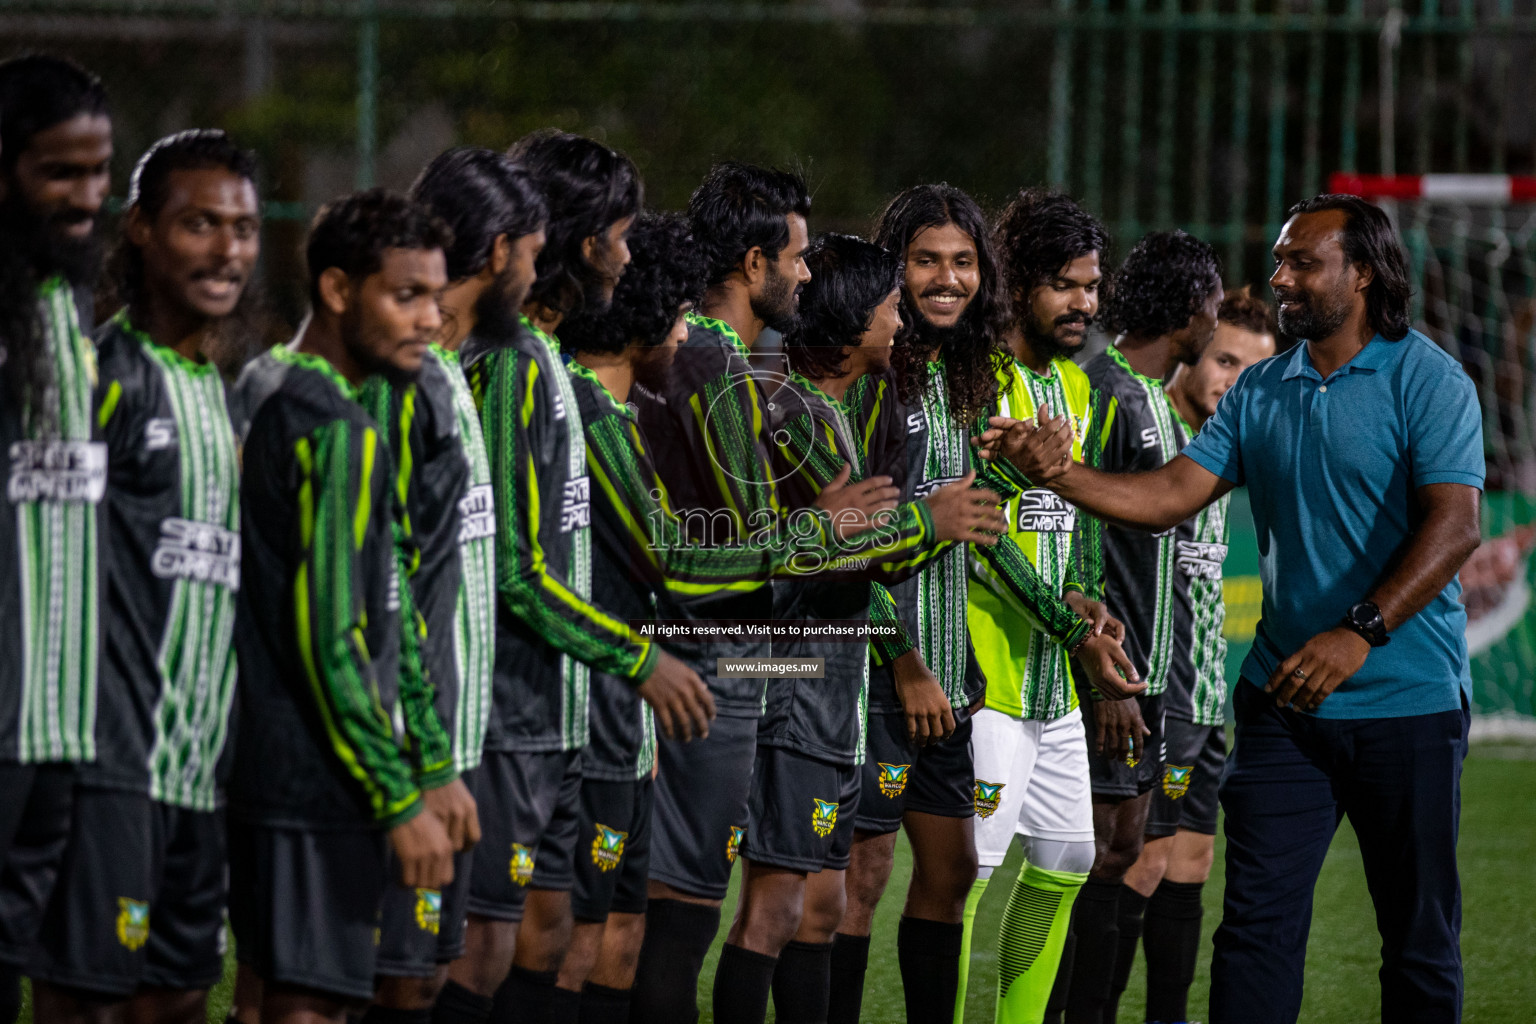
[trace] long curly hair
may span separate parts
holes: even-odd
[[[603,312],[584,312],[562,322],[559,338],[563,350],[573,354],[588,351],[618,353],[634,342],[650,347],[664,342],[684,303],[697,303],[703,295],[708,262],[694,240],[687,220],[679,214],[646,213],[639,216],[629,235],[630,264],[616,286],[611,306]]]
[[[1102,260],[1108,256],[1109,236],[1102,224],[1067,195],[1042,188],[1029,188],[1018,193],[999,214],[994,234],[994,242],[1002,264],[1004,281],[1011,298],[1016,295],[1026,298],[1033,289],[1050,281],[1074,260],[1098,252]],[[1028,315],[1027,309],[1014,309],[1015,319]]]
[[[876,221],[872,241],[904,259],[911,242],[923,229],[953,225],[972,238],[977,251],[980,285],[954,328],[937,328],[924,318],[904,288],[902,300],[903,331],[897,338],[891,361],[897,375],[899,396],[908,404],[918,404],[927,388],[944,386],[954,424],[968,427],[996,398],[998,373],[1009,359],[1001,341],[1007,310],[997,261],[985,215],[978,204],[961,189],[942,183],[910,187],[893,198]],[[930,369],[930,358],[936,350],[943,361],[944,374],[942,384]]]

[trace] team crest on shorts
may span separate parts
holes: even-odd
[[[819,799],[813,798],[814,804],[812,819],[812,825],[816,834],[823,837],[828,835],[835,829],[839,807],[838,802],[830,802]]]
[[[730,833],[727,844],[726,855],[729,863],[734,863],[738,856],[740,847],[746,831],[745,827],[730,826]]]
[[[596,824],[597,834],[592,844],[592,859],[594,864],[605,873],[618,867],[622,859],[628,833],[615,830],[599,823]]]
[[[1000,794],[1006,783],[991,783],[977,778],[975,782],[974,797],[975,814],[984,819],[990,817],[998,808],[1000,801]]]
[[[422,888],[416,888],[415,918],[419,928],[434,935],[439,934],[441,917],[442,895],[439,890]]]
[[[1162,787],[1165,794],[1171,799],[1177,800],[1186,794],[1190,786],[1192,774],[1192,766],[1180,766],[1167,764],[1165,770],[1162,781]]]
[[[531,880],[534,870],[534,858],[532,850],[528,847],[517,843],[511,843],[512,855],[509,865],[511,879],[519,886],[527,886]]]
[[[879,780],[879,788],[885,797],[893,799],[900,796],[904,790],[908,780],[910,765],[893,765],[879,762],[880,773]]]
[[[121,945],[132,951],[140,949],[147,940],[149,929],[149,918],[150,906],[147,901],[139,901],[126,898],[118,898],[119,911],[116,921],[116,933]]]

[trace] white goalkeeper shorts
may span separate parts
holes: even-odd
[[[1085,730],[1080,709],[1050,722],[1019,719],[985,707],[973,716],[972,748],[975,776],[975,839],[980,866],[995,868],[1003,863],[1013,834],[1064,842],[1092,842],[1094,838],[1090,779]]]

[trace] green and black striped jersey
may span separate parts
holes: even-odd
[[[393,466],[377,425],[358,403],[354,389],[324,359],[278,347],[270,355],[288,366],[279,386],[257,408],[244,444],[241,514],[243,569],[236,634],[240,668],[236,749],[229,793],[231,812],[269,824],[327,828],[390,826],[418,813],[422,802],[404,723],[406,703],[423,695],[402,694],[399,667],[401,588],[394,537]]]
[[[1168,715],[1200,725],[1217,726],[1225,724],[1225,665],[1227,643],[1223,634],[1225,613],[1222,589],[1222,565],[1228,550],[1229,535],[1227,515],[1230,495],[1225,495],[1179,526],[1176,536],[1176,568],[1183,582],[1188,605],[1188,629],[1180,646],[1187,646],[1192,686],[1186,689],[1171,682],[1163,704]]]
[[[456,353],[435,348],[452,391],[457,434],[468,468],[467,486],[459,503],[460,521],[458,540],[461,569],[454,628],[454,650],[459,686],[457,710],[453,720],[453,746],[456,766],[462,773],[480,764],[492,705],[492,676],[494,667],[496,598],[495,553],[496,521],[491,469],[478,414]]]
[[[640,681],[649,676],[657,655],[651,645],[632,636],[626,624],[593,603],[591,555],[591,490],[582,420],[556,341],[523,318],[511,337],[470,336],[460,354],[480,413],[492,476],[496,534],[497,618],[493,710],[486,738],[486,749],[536,751],[580,749],[587,744],[589,675],[593,669]]]
[[[1051,721],[1077,707],[1067,651],[1037,626],[1033,616],[997,577],[989,562],[972,549],[968,621],[978,662],[987,680],[987,707],[1023,719]],[[1031,487],[1005,502],[1010,538],[1025,554],[1045,584],[1060,596],[1068,590],[1097,589],[1097,581],[1083,581],[1080,551],[1084,516],[1048,489]],[[999,373],[998,414],[1015,419],[1033,419],[1042,404],[1069,417],[1074,437],[1073,456],[1080,460],[1091,413],[1092,391],[1085,373],[1068,359],[1058,358],[1043,377],[1016,360]]]
[[[100,369],[97,416],[108,448],[107,589],[101,619],[106,643],[100,665],[98,759],[81,770],[81,778],[94,784],[149,793],[155,800],[199,811],[213,810],[221,800],[218,772],[227,737],[237,671],[233,640],[241,568],[239,465],[220,375],[213,363],[188,359],[136,330],[123,310],[97,332]]]
[[[688,338],[676,353],[666,393],[659,396],[637,387],[633,397],[644,432],[656,451],[668,453],[659,466],[676,514],[690,539],[709,545],[725,546],[777,528],[779,508],[770,455],[768,401],[747,357],[751,354],[736,332],[725,322],[690,312]],[[770,647],[766,638],[740,636],[704,643],[671,644],[668,648],[698,672],[712,690],[719,714],[729,717],[759,717],[763,706],[765,680],[718,677],[715,659],[767,656]],[[768,587],[744,591],[728,590],[668,611],[664,615],[721,621],[764,621],[772,616],[772,595]]]
[[[786,678],[769,687],[758,736],[761,744],[782,747],[843,765],[863,763],[869,680],[868,646],[857,632],[832,636],[775,637],[770,647],[774,658],[823,659],[824,678]],[[893,585],[915,574],[954,545],[937,540],[926,503],[908,500],[879,528],[890,532],[879,559],[861,559],[842,572],[776,579],[773,586],[775,624],[810,629],[836,622],[840,628],[858,629],[869,620],[872,584]],[[771,405],[779,495],[788,518],[810,509],[824,487],[848,464],[851,482],[866,478],[865,438],[852,427],[858,416],[811,381],[795,374],[774,393]]]
[[[1169,685],[1170,675],[1181,662],[1175,658],[1178,610],[1175,530],[1156,535],[1104,523],[1086,545],[1085,565],[1102,565],[1103,599],[1110,613],[1124,623],[1126,632],[1123,648],[1147,687],[1147,696],[1161,695]],[[1086,460],[1109,472],[1139,472],[1155,470],[1176,456],[1186,439],[1160,381],[1137,373],[1114,345],[1085,364],[1084,371],[1101,397],[1087,443],[1095,449]]]
[[[452,388],[440,358],[429,348],[416,381],[404,387],[392,386],[381,377],[372,377],[358,389],[359,402],[381,428],[381,437],[390,451],[395,474],[394,499],[397,550],[407,590],[402,595],[402,679],[433,694],[430,714],[406,717],[413,748],[420,751],[421,788],[436,788],[456,775],[451,724],[456,721],[460,690],[453,638],[462,576],[459,556],[460,502],[466,489],[469,467],[459,440]]]
[[[58,404],[42,410],[15,409],[0,397],[0,449],[6,460],[6,487],[0,498],[0,714],[0,762],[92,761],[97,755],[98,603],[106,572],[99,550],[108,472],[107,452],[94,416],[93,394],[97,372],[93,345],[80,329],[74,298],[62,278],[52,278],[40,288],[38,301],[51,383],[47,399]]]
[[[944,386],[942,362],[929,363],[930,382],[919,405],[907,408],[892,385],[865,377],[857,391],[866,432],[874,433],[873,423],[887,415],[905,424],[904,442],[879,456],[871,446],[869,472],[893,476],[906,501],[925,496],[975,469],[978,482],[1008,498],[1022,491],[1022,480],[1009,463],[994,465],[977,457],[969,441],[985,421],[985,415],[968,430],[953,423]],[[912,639],[956,709],[974,704],[986,685],[972,647],[967,622],[968,572],[966,549],[953,548],[914,577],[888,588],[897,624]],[[1006,535],[996,546],[974,548],[996,580],[1051,639],[1069,648],[1085,637],[1091,628],[1065,606],[1057,589],[1047,585],[1014,540]],[[900,710],[890,664],[912,644],[902,638],[894,642],[877,639],[872,648],[878,666],[872,677],[870,709],[885,712]],[[874,619],[884,622],[889,607],[877,593]]]

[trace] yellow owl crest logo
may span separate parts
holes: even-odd
[[[439,890],[420,888],[414,889],[417,896],[415,910],[415,919],[421,929],[435,935],[439,934],[441,917],[442,895]]]
[[[144,946],[149,933],[149,918],[150,906],[147,901],[139,901],[126,898],[118,898],[119,911],[116,920],[116,933],[121,945],[132,951],[137,950]]]
[[[818,836],[827,836],[833,831],[836,825],[839,806],[838,802],[830,802],[819,799],[813,798],[812,826]]]
[[[991,783],[977,778],[975,782],[974,797],[975,813],[983,819],[988,818],[997,811],[1000,801],[1000,794],[1007,784],[999,783]]]
[[[740,847],[746,831],[745,827],[730,826],[730,833],[727,844],[726,855],[729,863],[733,863],[737,859]]]
[[[1190,786],[1192,775],[1192,766],[1180,766],[1168,764],[1165,769],[1161,785],[1166,795],[1171,799],[1177,800],[1183,797],[1187,792]]]
[[[531,880],[534,870],[534,858],[532,850],[528,847],[517,843],[511,843],[512,855],[509,866],[511,879],[519,886],[527,886]]]
[[[904,790],[908,780],[910,765],[895,765],[879,763],[880,774],[879,779],[879,788],[884,796],[893,799],[901,795]]]
[[[628,833],[615,830],[599,823],[596,826],[597,834],[592,843],[591,854],[593,862],[601,871],[605,873],[618,867],[622,859]]]

